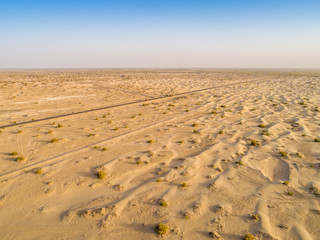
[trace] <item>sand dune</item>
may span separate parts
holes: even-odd
[[[251,234],[257,239],[320,239],[320,124],[320,74],[315,72],[224,71],[54,71],[0,72],[0,162],[0,239],[160,239],[155,230],[156,225],[162,223],[168,225],[168,230],[162,237],[166,239],[242,239],[247,234]],[[131,103],[127,105],[94,110],[123,103]],[[99,170],[106,174],[102,180],[97,177]],[[48,117],[53,119],[36,121]]]

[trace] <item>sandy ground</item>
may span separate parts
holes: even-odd
[[[0,72],[0,239],[160,239],[205,239],[216,238],[240,240],[247,234],[251,234],[257,239],[282,239],[299,240],[320,239],[320,142],[316,142],[320,137],[320,73],[313,72],[202,71],[58,71]],[[142,102],[55,118],[55,116],[130,102]],[[160,223],[166,224],[169,230],[162,237],[155,232],[155,226]],[[98,179],[97,171],[105,171],[105,179]],[[205,91],[187,92],[207,88]],[[49,117],[53,119],[37,121]]]

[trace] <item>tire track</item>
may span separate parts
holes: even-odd
[[[0,126],[0,128],[4,128],[8,127],[24,125],[26,124],[38,122],[65,117],[77,115],[92,112],[97,111],[114,108],[118,107],[125,106],[142,103],[158,100],[167,99],[173,98],[179,96],[186,95],[199,92],[208,91],[214,89],[225,87],[233,86],[241,84],[245,84],[254,82],[259,81],[264,81],[269,80],[265,78],[263,79],[256,79],[243,82],[240,82],[228,84],[224,85],[201,89],[185,92],[157,97],[149,99],[133,101],[109,106],[105,106],[97,108],[91,109],[75,112],[58,115],[44,118],[36,119],[28,121],[23,122],[4,125]]]

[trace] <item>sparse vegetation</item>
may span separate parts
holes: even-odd
[[[16,152],[11,152],[10,155],[13,156],[18,155],[18,153]]]
[[[165,207],[169,206],[168,205],[168,203],[164,200],[163,199],[159,201],[160,206]]]
[[[193,127],[197,127],[199,125],[197,123],[193,123],[192,126]]]
[[[256,238],[251,234],[246,234],[243,238],[243,240],[253,240]]]
[[[19,162],[21,162],[25,160],[25,157],[21,156],[17,157],[16,161]]]
[[[35,173],[35,174],[40,175],[43,173],[43,170],[40,168],[36,170]]]
[[[162,180],[163,179],[159,178],[158,177],[157,182],[162,182]]]
[[[100,179],[104,179],[106,175],[105,171],[101,170],[97,172],[97,177]]]
[[[283,184],[287,186],[289,185],[289,182],[288,181],[284,181]]]
[[[219,107],[223,108],[226,108],[226,105],[222,105]]]
[[[58,142],[60,140],[57,138],[53,138],[49,141],[52,143]]]
[[[104,148],[103,146],[102,151],[107,151],[108,150],[105,146]]]
[[[223,134],[225,133],[221,130],[220,129],[219,134]]]
[[[286,157],[287,155],[287,153],[283,151],[280,151],[280,153],[282,157]]]
[[[314,141],[315,142],[320,142],[320,139],[319,138],[315,138]]]
[[[265,128],[265,125],[261,124],[259,124],[258,127],[263,128]]]
[[[168,226],[165,224],[159,223],[155,228],[156,233],[158,233],[160,235],[164,235],[168,230]]]
[[[182,140],[178,141],[179,144],[183,144],[184,142],[185,141]]]
[[[141,165],[142,163],[141,159],[140,161],[139,159],[136,163],[137,165]]]
[[[183,188],[187,188],[188,186],[188,184],[184,182],[181,184],[182,189]]]
[[[258,146],[259,144],[257,141],[253,140],[251,140],[251,145],[254,146]]]
[[[240,159],[239,161],[235,161],[235,164],[242,165],[243,165],[243,163]]]
[[[17,133],[20,134],[22,133],[22,130],[18,130]]]
[[[63,126],[63,125],[59,123],[57,126],[57,128],[62,128]]]
[[[293,193],[289,191],[288,190],[287,195],[292,196],[293,194]]]
[[[193,133],[199,133],[199,131],[198,130],[194,130]]]

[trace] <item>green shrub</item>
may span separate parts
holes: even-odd
[[[40,168],[36,170],[35,173],[35,174],[40,175],[43,173],[43,170]]]
[[[166,207],[168,206],[168,204],[165,200],[161,199],[163,200],[160,200],[159,204],[161,205],[159,206]]]
[[[100,179],[104,179],[106,175],[105,171],[101,170],[97,172],[97,177]]]
[[[184,182],[181,184],[182,189],[183,188],[187,188],[188,186],[188,184]]]
[[[17,152],[13,152],[9,154],[12,156],[18,155],[18,153]]]
[[[283,151],[280,151],[280,153],[282,157],[286,157],[287,155],[287,153]]]
[[[259,124],[258,127],[263,128],[265,128],[265,125],[261,124]]]
[[[293,194],[293,193],[289,191],[288,193],[287,191],[287,195],[292,196]]]
[[[250,234],[246,234],[243,238],[243,240],[253,240],[256,238],[254,236]]]
[[[57,126],[57,128],[62,128],[64,126],[59,123]]]
[[[221,130],[220,129],[219,134],[223,134],[225,133]]]
[[[192,126],[193,127],[197,127],[199,125],[197,123],[193,123]]]
[[[155,228],[156,233],[158,233],[160,235],[164,235],[168,230],[168,226],[165,224],[159,223]]]
[[[152,139],[150,139],[146,142],[149,143],[153,143],[155,141]]]
[[[104,148],[103,146],[102,151],[107,151],[108,150],[105,146]]]
[[[52,143],[58,142],[58,139],[57,138],[53,138],[49,141]]]
[[[316,142],[320,142],[320,139],[319,138],[315,138],[314,141]]]
[[[25,160],[26,159],[22,156],[18,156],[20,157],[17,157],[16,161],[19,162],[21,162]]]
[[[259,144],[257,141],[253,140],[251,140],[251,145],[256,146],[260,145]]]

